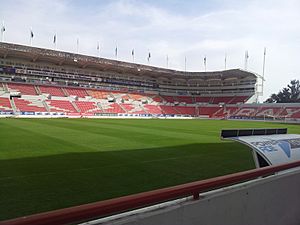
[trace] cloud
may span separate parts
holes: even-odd
[[[265,98],[272,93],[276,92],[292,79],[299,77],[300,66],[298,61],[300,49],[300,2],[296,0],[279,1],[275,0],[257,1],[222,1],[218,0],[210,1],[189,1],[185,2],[177,1],[158,2],[130,0],[108,1],[91,1],[51,0],[34,0],[30,1],[20,0],[8,1],[0,0],[0,19],[5,19],[7,30],[4,38],[9,42],[24,44],[29,44],[29,28],[32,26],[35,33],[34,46],[52,48],[53,34],[57,32],[57,39],[58,49],[66,51],[76,51],[76,39],[80,38],[80,52],[84,54],[97,55],[96,45],[99,40],[101,47],[101,56],[113,59],[115,46],[118,45],[119,55],[120,60],[131,61],[131,49],[135,48],[136,62],[146,64],[148,51],[152,52],[151,65],[165,67],[167,54],[169,58],[169,67],[175,69],[184,69],[184,58],[187,57],[187,69],[193,71],[204,70],[203,57],[207,56],[207,70],[219,70],[224,69],[224,55],[227,54],[227,68],[244,68],[244,51],[249,50],[249,70],[259,73],[262,72],[263,47],[267,47]]]

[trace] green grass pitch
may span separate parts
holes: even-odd
[[[166,187],[254,168],[252,157],[246,146],[229,141],[221,141],[219,137],[221,129],[228,128],[289,127],[289,133],[300,133],[300,126],[292,125],[258,122],[219,121],[201,120],[151,120],[85,119],[0,119],[0,220],[97,201],[140,192]]]

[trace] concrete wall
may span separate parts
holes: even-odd
[[[187,198],[142,209],[90,222],[84,224],[127,225],[236,225],[293,225],[300,224],[300,170],[298,169],[267,177],[225,188],[202,194],[200,200],[194,200]]]

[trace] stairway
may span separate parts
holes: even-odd
[[[18,112],[17,111],[17,108],[13,100],[13,97],[12,100],[10,97],[9,99],[10,103],[12,107],[14,113]]]
[[[80,113],[81,112],[77,105],[72,101],[70,101],[70,102],[76,110],[76,111]]]
[[[47,103],[46,103],[43,99],[42,102],[48,113],[49,111],[50,113],[50,108]]]
[[[38,86],[34,86],[35,90],[38,95],[41,95],[42,94]]]

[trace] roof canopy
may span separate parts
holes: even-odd
[[[67,65],[82,68],[90,68],[105,71],[136,75],[142,76],[176,78],[193,79],[198,78],[203,79],[222,78],[220,79],[236,78],[240,79],[245,78],[251,78],[255,79],[257,75],[253,73],[239,69],[226,70],[222,71],[204,72],[188,72],[168,69],[133,63],[124,62],[120,61],[78,54],[41,48],[31,47],[22,45],[6,43],[0,43],[0,57],[7,58],[26,60],[34,62],[44,62],[59,65]]]

